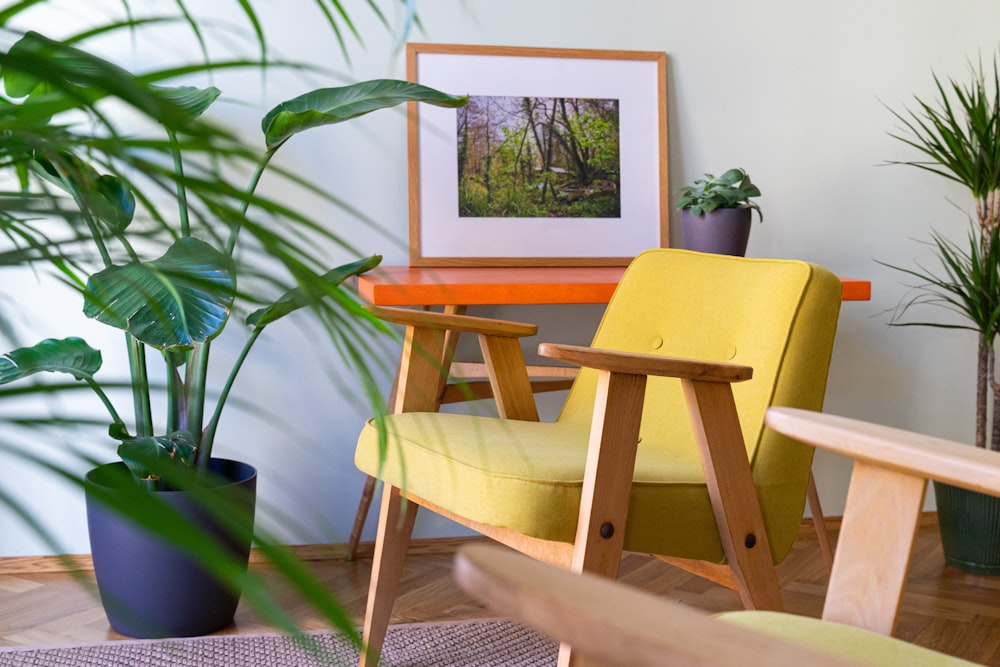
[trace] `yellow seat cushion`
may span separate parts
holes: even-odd
[[[377,428],[369,421],[360,438],[355,460],[357,467],[436,505],[477,522],[506,527],[536,538],[572,542],[575,536],[587,447],[587,431],[573,424],[512,421],[466,415],[413,413],[392,416],[390,422],[389,447],[380,470]],[[678,546],[677,534],[685,534],[683,557],[717,559],[721,549],[701,466],[696,457],[675,457],[669,449],[639,446],[627,527],[625,549],[672,553]],[[671,472],[669,481],[664,480],[663,470]]]
[[[951,667],[970,666],[974,663],[859,628],[786,613],[756,611],[725,612],[716,616],[723,621],[735,624],[782,638],[797,643],[856,660],[861,663],[881,667]]]
[[[792,545],[801,523],[813,449],[764,429],[763,413],[770,404],[820,410],[841,299],[841,282],[829,271],[805,262],[710,255],[660,248],[642,254],[630,264],[604,315],[592,345],[599,348],[739,364],[753,367],[754,379],[734,385],[734,395],[775,562],[782,560]],[[382,462],[377,429],[369,422],[359,438],[355,464],[363,471],[438,506],[476,522],[506,527],[537,538],[571,542],[574,538],[597,375],[586,368],[580,374],[556,423],[538,424],[450,414],[392,415],[385,419],[389,434],[387,457]],[[647,386],[625,542],[625,549],[719,562],[724,558],[680,381],[670,378],[650,378]]]

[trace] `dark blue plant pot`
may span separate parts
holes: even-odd
[[[738,256],[745,256],[751,225],[751,209],[744,207],[719,209],[696,217],[687,210],[683,210],[681,216],[684,245],[686,249],[702,252]]]
[[[224,584],[196,558],[174,544],[192,546],[200,543],[223,549],[234,572],[246,571],[252,538],[257,474],[252,465],[225,459],[211,459],[209,470],[216,476],[214,484],[190,490],[149,492],[139,487],[121,462],[99,466],[86,474],[86,491],[88,526],[95,573],[103,605],[112,629],[126,636],[144,638],[196,636],[219,630],[232,622],[241,593]],[[171,542],[136,523],[128,514],[152,518],[159,530],[169,531]]]

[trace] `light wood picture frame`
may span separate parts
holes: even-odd
[[[407,79],[454,94],[470,94],[470,106],[455,110],[410,103],[408,111],[409,235],[410,266],[623,266],[644,249],[667,246],[669,226],[666,53],[642,51],[540,48],[411,43],[407,44]]]

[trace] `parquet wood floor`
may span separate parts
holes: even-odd
[[[944,565],[937,529],[932,516],[923,521],[915,550],[902,612],[896,634],[903,639],[984,664],[1000,666],[1000,578],[971,575]],[[41,645],[98,641],[121,638],[109,629],[88,574],[52,573],[0,574],[0,645]],[[493,615],[459,591],[450,578],[451,555],[460,540],[443,540],[414,544],[395,607],[393,622],[410,622],[459,620]],[[737,594],[645,556],[630,554],[622,562],[621,581],[710,612],[740,608]],[[813,531],[804,523],[800,539],[779,570],[786,607],[789,612],[819,616],[828,579]],[[311,563],[321,579],[339,598],[359,622],[363,613],[371,564],[370,555],[350,562],[328,557]],[[314,630],[324,627],[306,605],[274,581],[275,593],[303,627]],[[268,631],[250,610],[240,607],[235,624],[223,633]],[[252,566],[266,573],[266,565]]]

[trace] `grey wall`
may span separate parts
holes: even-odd
[[[964,192],[941,179],[904,167],[881,166],[886,160],[914,158],[914,154],[886,135],[895,125],[884,104],[896,109],[933,93],[931,72],[964,77],[969,59],[990,58],[996,52],[1000,6],[989,0],[840,1],[676,2],[568,0],[427,0],[419,5],[425,33],[410,36],[416,41],[480,44],[652,50],[667,52],[671,192],[704,172],[742,165],[762,187],[765,222],[753,227],[748,255],[799,258],[821,263],[839,274],[872,280],[873,300],[844,304],[829,383],[827,411],[970,441],[973,417],[974,339],[971,334],[919,329],[889,329],[886,314],[907,291],[901,276],[875,261],[901,265],[932,261],[923,241],[933,227],[956,239],[964,238],[969,202]],[[328,349],[315,344],[316,335],[303,326],[284,336],[270,335],[249,366],[237,390],[287,414],[293,430],[250,415],[229,414],[221,426],[219,453],[238,454],[260,467],[262,502],[300,520],[303,528],[284,532],[285,540],[304,543],[346,541],[363,478],[352,466],[353,442],[366,415],[339,394],[328,378],[340,368]],[[281,158],[284,166],[303,171],[398,235],[394,242],[335,209],[314,209],[366,252],[383,252],[386,264],[405,264],[406,200],[405,120],[400,113],[384,113],[291,142]],[[344,71],[343,60],[327,33],[299,0],[267,9],[266,26],[283,52]],[[26,470],[22,490],[71,554],[88,550],[78,494]],[[366,47],[352,47],[353,78],[404,77],[404,62],[392,37],[360,8],[355,13]],[[483,309],[480,314],[541,321],[541,339],[584,342],[600,314],[596,307]],[[216,84],[228,94],[267,106],[305,89],[303,82],[274,74],[262,85],[259,77],[225,77]],[[827,512],[836,515],[842,510],[849,463],[818,454],[815,471]],[[0,514],[0,556],[48,552],[11,517]],[[80,332],[82,319],[70,304],[65,317],[30,322],[45,336]],[[261,111],[220,104],[216,116],[251,133]],[[456,534],[454,527],[423,517],[418,535]],[[60,288],[41,284],[38,298],[55,299]],[[397,3],[383,1],[389,20],[399,22]],[[155,53],[170,53],[175,44],[149,45]],[[131,45],[108,47],[126,55]]]

